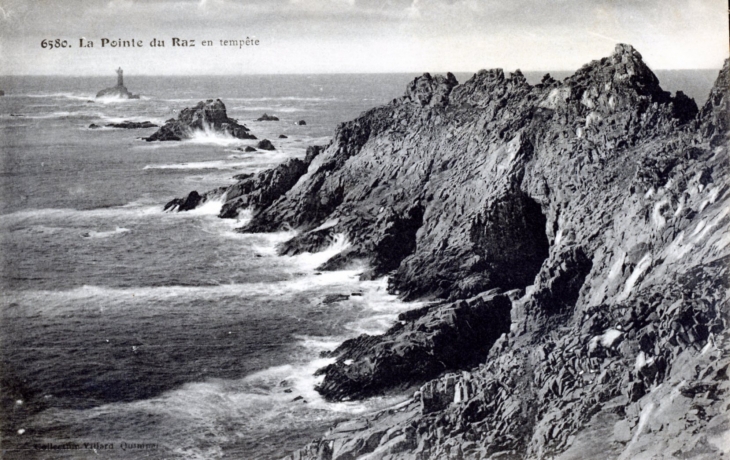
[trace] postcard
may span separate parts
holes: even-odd
[[[730,155],[730,61],[727,5],[718,0],[505,2],[468,0],[1,0],[0,5],[0,421],[2,459],[420,459],[715,459],[730,455],[729,382]]]

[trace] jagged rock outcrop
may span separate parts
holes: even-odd
[[[164,207],[163,210],[167,212],[180,212],[192,210],[210,200],[218,199],[224,196],[226,192],[226,187],[221,187],[207,192],[202,195],[195,191],[190,192],[185,198],[176,198],[167,203]]]
[[[511,302],[506,295],[493,292],[488,292],[467,300],[461,300],[444,305],[428,307],[401,317],[401,321],[382,336],[363,335],[345,342],[330,354],[338,358],[336,362],[318,371],[326,377],[317,390],[329,399],[335,400],[368,397],[402,385],[412,385],[437,376],[445,371],[471,367],[484,360],[492,344],[504,333],[509,332]]]
[[[255,232],[294,228],[300,233],[281,247],[287,253],[321,249],[337,234],[345,234],[351,246],[321,268],[339,268],[356,259],[367,261],[372,270],[363,276],[389,275],[389,290],[406,298],[442,299],[437,304],[406,314],[385,335],[352,339],[336,351],[336,363],[324,369],[320,392],[334,400],[367,396],[408,387],[444,372],[439,378],[423,383],[410,400],[397,407],[341,424],[288,458],[313,459],[378,458],[382,459],[713,458],[730,455],[727,405],[730,398],[730,347],[728,341],[730,236],[730,158],[728,152],[730,61],[726,61],[706,104],[700,110],[684,94],[668,95],[634,48],[619,44],[612,55],[588,64],[560,83],[547,76],[538,85],[530,85],[519,71],[507,76],[500,70],[481,71],[460,85],[451,77],[420,76],[407,89],[406,95],[339,126],[333,139],[289,189],[262,203],[242,231]],[[509,302],[509,322],[500,315],[504,307],[489,302]],[[471,308],[475,298],[491,308]],[[454,358],[437,370],[434,361]],[[502,319],[485,321],[493,313]]]
[[[240,124],[227,116],[225,104],[219,99],[202,101],[192,108],[186,108],[181,111],[177,119],[170,119],[157,131],[144,140],[149,141],[178,141],[191,138],[197,132],[210,132],[242,139],[256,139],[246,126]]]

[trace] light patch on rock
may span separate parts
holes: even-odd
[[[663,228],[666,224],[666,220],[662,213],[663,208],[669,205],[669,201],[665,198],[654,205],[652,215],[652,220],[655,227],[659,228]]]
[[[655,357],[647,357],[645,353],[642,350],[637,356],[635,361],[634,370],[638,372],[645,367],[653,365],[655,361]]]
[[[564,106],[566,102],[570,96],[571,92],[570,88],[563,87],[561,88],[556,88],[550,91],[545,100],[540,103],[539,106],[544,108],[553,109],[553,110],[561,106]]]
[[[587,115],[585,125],[586,128],[594,124],[600,123],[603,119],[601,115],[596,112],[591,112]]]
[[[647,253],[641,259],[632,273],[627,280],[623,290],[617,298],[618,303],[627,299],[633,290],[637,282],[641,280],[645,272],[650,268],[652,261],[651,254]]]

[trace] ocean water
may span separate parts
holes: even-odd
[[[128,90],[142,95],[141,100],[94,100],[95,91],[114,84],[116,78],[0,77],[0,86],[7,94],[0,98],[1,191],[0,210],[0,415],[2,459],[62,458],[231,459],[277,458],[301,446],[339,420],[401,402],[397,395],[358,402],[327,403],[314,390],[314,371],[328,362],[320,353],[357,334],[383,332],[401,311],[419,306],[404,303],[385,292],[385,280],[358,282],[358,270],[319,273],[315,267],[348,245],[344,236],[323,253],[290,257],[276,257],[274,247],[294,233],[240,235],[233,231],[247,219],[223,220],[216,217],[222,203],[213,201],[189,213],[163,213],[162,206],[172,198],[233,183],[232,175],[269,168],[289,157],[302,157],[308,145],[327,143],[337,124],[402,94],[412,75],[293,75],[230,77],[125,77]],[[277,151],[245,153],[237,148],[256,143],[207,134],[185,142],[147,143],[139,139],[155,131],[87,127],[125,120],[163,122],[181,110],[207,98],[222,98],[230,116],[247,125],[257,137],[272,139]],[[659,74],[667,90],[681,89],[703,102],[717,71]],[[323,302],[328,294],[359,294],[339,303]],[[280,117],[280,122],[254,122],[264,112]],[[528,73],[530,81],[538,80],[542,73]]]

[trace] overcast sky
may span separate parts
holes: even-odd
[[[719,68],[728,53],[727,1],[723,0],[283,0],[0,0],[0,74],[109,74],[111,69],[122,66],[128,74],[197,74],[467,71],[497,67],[509,70],[573,70],[591,60],[610,54],[617,42],[633,44],[653,69],[700,68]],[[101,47],[101,38],[143,41],[143,48],[126,49]],[[240,39],[258,38],[260,45],[241,48],[220,46],[220,40]],[[68,39],[70,49],[41,49],[41,39]],[[195,40],[195,48],[172,47],[171,37]],[[94,49],[79,49],[81,36],[94,42]],[[153,38],[165,40],[165,48],[153,48],[148,45]],[[213,40],[213,47],[201,47],[201,40]]]

